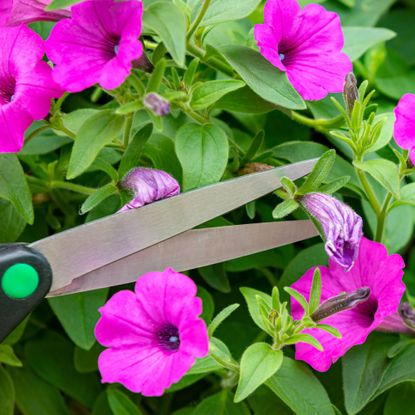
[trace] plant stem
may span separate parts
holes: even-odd
[[[235,77],[235,74],[231,67],[226,64],[218,59],[213,57],[208,60],[205,59],[206,51],[189,42],[188,43],[187,47],[189,52],[200,59],[204,63],[214,69],[222,72],[231,77]]]
[[[204,17],[209,7],[211,0],[204,0],[203,4],[196,18],[192,24],[191,25],[187,34],[187,38],[190,39],[193,34],[197,29],[199,25]]]
[[[381,208],[378,200],[374,192],[372,187],[369,182],[365,174],[361,169],[355,168],[355,170],[364,189],[367,197],[378,219],[381,213]]]
[[[314,119],[304,116],[300,114],[295,111],[291,111],[290,114],[292,120],[296,121],[306,126],[318,129],[325,129],[342,123],[344,119],[343,115],[338,116],[330,119]]]
[[[124,143],[124,147],[127,148],[130,140],[131,132],[133,121],[133,114],[130,114],[125,117],[124,136],[123,141]]]
[[[188,116],[201,124],[205,124],[209,122],[209,119],[201,115],[187,106],[184,105],[180,103],[177,103],[177,104],[182,110]]]
[[[71,191],[87,195],[90,195],[96,191],[96,189],[73,183],[69,182],[61,181],[54,181],[54,180],[49,182],[49,187],[52,189],[62,189]]]
[[[49,128],[49,125],[45,125],[45,126],[40,127],[31,133],[25,140],[25,145],[28,142],[40,133],[45,130]]]
[[[376,232],[375,241],[380,242],[382,242],[383,235],[384,231],[385,223],[390,203],[392,199],[392,194],[388,193],[384,200],[381,210],[381,211],[378,217]]]

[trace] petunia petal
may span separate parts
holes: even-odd
[[[415,156],[414,152],[415,144],[415,94],[408,94],[403,95],[395,109],[395,114],[396,120],[394,126],[394,137],[397,144],[402,148],[410,151],[410,156],[413,163],[415,160]]]

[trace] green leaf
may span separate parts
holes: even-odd
[[[213,335],[215,331],[221,323],[233,313],[239,306],[240,305],[236,303],[229,306],[225,308],[219,313],[217,314],[210,324],[208,328],[208,331],[209,337],[213,336]]]
[[[415,391],[413,383],[406,383],[395,388],[388,394],[384,408],[383,415],[387,415],[408,414],[415,413],[415,402],[413,398]]]
[[[205,399],[197,405],[192,414],[193,415],[249,415],[250,411],[244,403],[234,403],[232,394],[229,389],[225,389],[220,392]]]
[[[389,143],[392,138],[395,119],[394,113],[390,112],[377,115],[374,120],[373,125],[382,120],[385,122],[378,138],[373,144],[365,149],[365,151],[370,152],[374,152],[384,147]]]
[[[275,219],[279,219],[289,215],[290,214],[300,207],[300,204],[296,201],[292,199],[288,199],[277,205],[272,212],[272,217]]]
[[[306,107],[304,102],[300,96],[289,82],[286,74],[276,68],[272,65],[255,50],[242,46],[236,45],[224,47],[220,50],[228,62],[233,67],[252,90],[262,98],[274,104],[290,109],[305,109]]]
[[[327,177],[333,167],[336,158],[336,154],[335,150],[329,150],[323,154],[317,162],[312,171],[298,191],[302,194],[306,194],[318,190],[320,186]]]
[[[348,414],[356,414],[372,400],[381,383],[383,374],[388,363],[387,352],[394,343],[394,339],[386,335],[372,334],[364,344],[351,349],[342,359],[343,388],[344,390],[345,406]],[[406,366],[411,367],[406,362]]]
[[[218,23],[240,19],[249,16],[253,12],[254,12],[261,0],[238,0],[238,4],[236,8],[235,5],[234,0],[212,0],[208,9],[201,23],[201,27],[218,24]],[[190,4],[194,7],[198,4],[197,0],[193,0]],[[194,13],[198,12],[197,8]]]
[[[183,67],[185,63],[186,41],[186,31],[187,29],[186,18],[181,9],[176,6],[171,2],[157,2],[147,7],[143,16],[143,28],[145,32],[153,32],[158,35],[177,64],[181,67]]]
[[[102,110],[88,118],[81,127],[76,137],[68,167],[67,178],[72,179],[83,173],[93,162],[103,148],[110,143],[121,134],[124,123],[124,117],[114,114],[113,110]]]
[[[3,363],[11,366],[20,367],[22,366],[22,362],[19,359],[15,354],[11,346],[9,345],[4,344],[0,344],[0,363]]]
[[[25,348],[25,353],[27,361],[36,374],[49,383],[55,386],[88,408],[91,408],[101,389],[99,381],[94,373],[84,374],[78,373],[74,367],[73,362],[73,356],[74,350],[72,344],[64,338],[51,331],[49,331],[41,336],[27,342]]]
[[[0,243],[10,243],[15,241],[22,233],[26,226],[26,222],[21,215],[16,209],[12,203],[8,201],[0,199],[0,215],[2,222],[2,228],[0,234]]]
[[[284,291],[285,291],[299,303],[304,310],[307,315],[309,311],[309,307],[307,301],[303,295],[296,290],[290,287],[284,287]]]
[[[112,195],[118,192],[118,189],[116,185],[112,183],[109,183],[98,189],[88,197],[85,201],[81,206],[80,210],[80,214],[84,214],[88,212],[94,208],[106,199]]]
[[[204,374],[208,373],[222,369],[222,366],[215,360],[210,356],[205,356],[207,357],[196,359],[195,363],[192,367],[187,373],[188,374],[185,374],[190,376]]]
[[[315,312],[318,308],[320,304],[321,296],[322,283],[321,282],[321,273],[319,268],[316,268],[314,272],[311,289],[310,293],[309,304],[309,314],[311,314]]]
[[[208,107],[214,104],[222,97],[230,92],[234,91],[241,88],[245,86],[245,84],[243,81],[228,79],[230,80],[218,80],[203,82],[199,83],[195,85],[191,92],[191,99],[190,104],[192,108],[196,110],[200,110]]]
[[[55,10],[62,9],[73,5],[81,2],[83,0],[52,0],[52,1],[46,8],[46,10],[50,11]]]
[[[93,347],[89,350],[85,350],[75,346],[74,357],[74,365],[76,369],[79,373],[87,373],[94,372],[98,371],[98,358],[99,354],[103,351],[103,347],[96,342]]]
[[[228,159],[229,148],[227,136],[222,129],[215,125],[211,124],[200,125],[191,123],[182,126],[177,132],[175,144],[176,153],[183,168],[183,189],[187,190],[218,182],[222,177],[226,167]]]
[[[0,365],[0,415],[14,415],[15,395],[15,391],[14,387],[13,382],[8,372]]]
[[[322,351],[324,350],[323,347],[319,341],[311,335],[309,334],[297,334],[292,336],[285,341],[285,344],[292,345],[290,344],[302,343],[306,343],[316,348],[317,350]]]
[[[336,192],[345,186],[350,180],[350,176],[344,176],[337,179],[330,181],[324,185],[320,186],[319,191],[319,192],[323,193],[332,194]]]
[[[208,285],[221,292],[226,293],[230,293],[231,289],[230,283],[223,263],[197,268],[199,272]]]
[[[400,193],[400,200],[394,202],[391,208],[392,209],[396,207],[404,204],[412,206],[415,206],[415,183],[411,183],[402,187]]]
[[[107,389],[107,396],[109,405],[114,415],[141,415],[141,411],[138,408],[128,396],[123,392],[119,390],[112,386]]]
[[[52,298],[48,300],[50,305],[70,338],[76,345],[88,351],[93,345],[95,341],[94,332],[94,328],[98,320],[99,316],[98,308],[104,304],[108,293],[108,289],[102,289],[93,291]]]
[[[118,172],[120,177],[123,178],[125,174],[133,168],[139,165],[140,157],[146,143],[149,139],[152,134],[153,130],[153,124],[147,124],[138,131],[135,134],[133,138],[130,142],[121,160],[120,165]]]
[[[286,357],[285,356],[280,370],[265,383],[286,405],[290,407],[295,414],[304,415],[302,414],[313,415],[334,415],[334,411],[331,403],[326,391],[319,381],[309,369],[300,362]]]
[[[224,96],[215,104],[215,108],[223,109],[228,111],[232,111],[240,113],[256,114],[260,114],[265,113],[272,111],[277,108],[277,105],[271,103],[263,99],[248,87],[243,87]]]
[[[260,291],[251,288],[245,287],[241,287],[240,290],[243,295],[248,307],[249,314],[254,321],[256,325],[262,329],[262,330],[267,331],[267,327],[264,325],[256,297],[257,296],[261,297],[269,306],[271,309],[272,301],[271,296]]]
[[[27,223],[32,224],[34,220],[34,217],[32,201],[32,196],[25,178],[24,171],[15,154],[0,154],[0,199],[5,199],[12,203],[21,216],[24,218]]]
[[[283,354],[281,350],[273,350],[270,345],[266,343],[254,343],[246,349],[242,356],[240,366],[240,376],[237,389],[235,395],[235,402],[239,402],[243,400],[252,393],[267,380],[278,371],[281,366],[283,359]]]
[[[9,371],[14,383],[16,398],[16,403],[19,410],[23,415],[69,415],[69,411],[66,406],[64,400],[58,390],[45,381],[41,379],[26,367],[18,369],[13,369]]]
[[[341,337],[342,339],[342,335],[339,330],[329,325],[325,324],[318,324],[317,327],[318,328],[323,330],[327,332],[333,336],[340,339]]]
[[[354,161],[354,165],[358,168],[368,173],[386,189],[394,195],[394,197],[399,199],[400,187],[399,171],[397,166],[392,162],[388,160],[382,159],[372,159],[362,162]]]
[[[343,52],[347,54],[352,61],[359,59],[366,51],[377,44],[391,39],[395,37],[396,33],[390,30],[382,28],[354,27],[344,27],[343,30],[345,42]]]

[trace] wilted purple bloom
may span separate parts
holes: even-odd
[[[358,254],[360,241],[363,235],[362,230],[362,219],[348,206],[334,198],[328,195],[320,193],[309,193],[301,198],[301,202],[304,208],[321,224],[325,238],[325,249],[330,258],[332,258],[347,271],[352,268]]]
[[[170,112],[170,102],[158,94],[156,93],[150,93],[145,96],[145,97],[143,102],[145,107],[152,111],[155,115],[160,116],[164,116],[169,114]]]
[[[135,195],[131,201],[121,208],[120,212],[141,207],[158,200],[174,196],[180,193],[180,188],[179,184],[174,178],[164,171],[145,167],[137,167],[128,172],[121,182],[122,187],[132,192]]]
[[[41,20],[46,21],[57,21],[63,18],[70,17],[71,13],[68,9],[63,9],[51,11],[45,11],[46,7],[50,4],[52,0],[1,0],[2,4],[0,7],[0,23],[9,26],[16,26],[21,24],[25,24]]]

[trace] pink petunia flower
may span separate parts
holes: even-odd
[[[124,206],[122,207],[120,211],[126,211],[132,209],[138,208],[158,200],[174,196],[180,193],[180,185],[174,178],[167,173],[161,170],[143,167],[137,167],[129,171],[125,176],[121,182],[121,186],[131,192],[134,196],[132,200]]]
[[[101,317],[95,328],[95,335],[99,343],[109,348],[100,353],[98,363],[103,382],[119,382],[131,391],[148,396],[161,396],[165,390],[182,378],[195,362],[196,358],[205,357],[208,353],[208,337],[206,323],[198,317],[202,311],[202,300],[196,296],[197,287],[190,278],[171,269],[167,269],[163,272],[150,272],[140,277],[135,286],[135,293],[128,290],[119,291],[100,309]]]
[[[52,98],[57,98],[61,96],[63,91],[54,83],[51,77],[51,69],[42,59],[44,55],[44,45],[40,36],[25,26],[9,28],[0,28],[0,35],[0,152],[17,152],[22,148],[24,140],[24,133],[34,120],[43,119],[49,112]]]
[[[143,7],[141,1],[133,0],[126,1],[104,0],[89,0],[71,7],[72,17],[58,22],[52,30],[49,38],[46,42],[46,51],[49,58],[55,65],[53,72],[53,79],[69,92],[79,92],[98,83],[105,89],[111,90],[120,86],[129,75],[132,68],[132,62],[142,56],[143,48],[139,38],[141,32]]]
[[[1,0],[0,11],[0,25],[15,26],[22,24],[26,24],[37,21],[57,21],[63,18],[70,16],[70,11],[66,9],[51,11],[45,11],[45,8],[50,4],[52,0]]]
[[[322,6],[315,4],[308,5],[302,10],[297,0],[268,0],[264,9],[264,24],[257,24],[254,29],[254,35],[262,55],[275,66],[281,70],[286,72],[289,80],[302,97],[307,100],[321,100],[330,93],[342,92],[345,78],[352,69],[352,64],[347,55],[341,52],[344,45],[344,38],[339,17],[336,13],[325,10]]]
[[[334,260],[347,271],[352,268],[358,254],[360,241],[363,235],[362,229],[363,225],[362,218],[353,211],[350,207],[331,196],[321,193],[308,193],[299,200],[303,206],[321,225],[325,238],[325,248],[328,256]]]
[[[369,288],[370,292],[369,298],[364,302],[349,310],[332,315],[321,321],[338,329],[342,335],[341,340],[320,329],[306,329],[303,333],[309,333],[319,340],[325,350],[321,352],[306,343],[296,343],[296,359],[305,361],[318,371],[325,371],[351,348],[356,345],[364,343],[369,334],[374,330],[388,317],[397,312],[405,287],[402,281],[404,263],[400,255],[394,254],[389,256],[386,249],[382,244],[371,241],[363,237],[360,246],[359,255],[354,267],[347,273],[333,260],[329,260],[329,267],[319,266],[321,272],[322,286],[321,303],[344,292],[351,292],[363,288]],[[308,299],[314,272],[314,268],[309,270],[296,282],[292,286]],[[292,314],[295,319],[300,319],[304,311],[296,301],[291,299]]]
[[[409,150],[409,156],[413,164],[415,164],[415,94],[408,94],[403,95],[394,111],[396,119],[394,126],[394,137],[396,142],[402,149]]]

